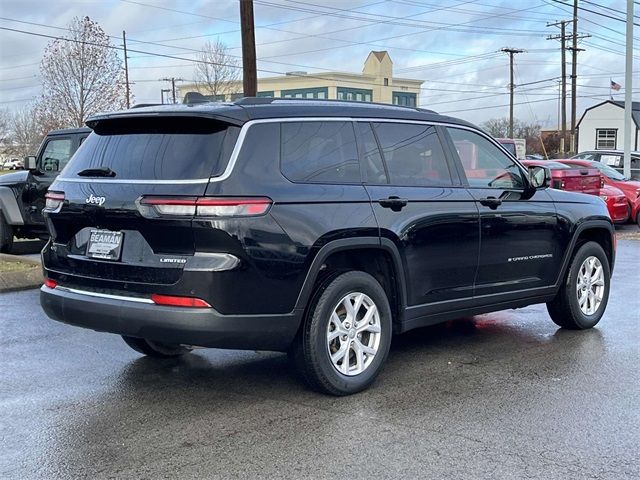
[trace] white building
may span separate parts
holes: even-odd
[[[607,100],[586,109],[577,125],[578,145],[578,151],[603,150],[622,150],[624,146],[624,102],[620,101]],[[640,102],[632,102],[632,130],[631,149],[635,151],[640,149]]]

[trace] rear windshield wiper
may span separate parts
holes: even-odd
[[[108,167],[98,167],[96,168],[88,168],[81,171],[77,173],[78,176],[93,177],[115,177],[116,173]]]

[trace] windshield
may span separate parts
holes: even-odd
[[[114,179],[157,180],[179,180],[202,179],[221,174],[224,170],[237,135],[238,127],[233,127],[206,119],[190,118],[143,118],[114,120],[98,124],[73,157],[64,172],[64,177],[77,177],[81,171],[107,168],[114,172]]]
[[[596,168],[606,176],[612,180],[621,181],[627,180],[625,176],[620,173],[613,168],[598,162],[590,162],[592,166]]]

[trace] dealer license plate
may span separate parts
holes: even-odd
[[[108,260],[118,260],[120,259],[123,236],[123,232],[118,232],[106,230],[91,230],[86,253],[87,257]]]

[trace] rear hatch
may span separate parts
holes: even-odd
[[[221,175],[225,169],[238,136],[239,128],[210,118],[174,117],[122,118],[100,120],[93,126],[94,132],[88,137],[50,189],[48,204],[45,214],[52,239],[51,247],[44,250],[46,268],[64,282],[94,285],[110,284],[114,288],[132,288],[131,284],[158,285],[174,284],[180,280],[186,257],[194,254],[193,215],[160,216],[151,201],[173,196],[195,201],[204,194],[210,178]]]

